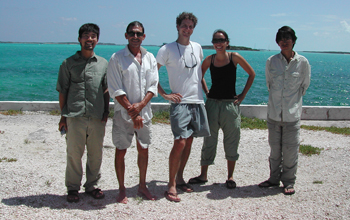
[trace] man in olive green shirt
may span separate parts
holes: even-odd
[[[64,133],[66,130],[67,156],[66,178],[65,182],[68,191],[67,202],[79,202],[79,193],[83,172],[81,159],[84,153],[86,144],[87,154],[85,192],[96,199],[100,199],[104,198],[104,193],[97,187],[97,183],[100,178],[100,168],[102,160],[103,140],[105,133],[105,126],[107,121],[109,110],[109,96],[106,76],[108,63],[105,58],[95,55],[94,50],[99,38],[99,26],[89,23],[81,26],[79,30],[79,36],[78,40],[81,46],[81,51],[63,61],[59,71],[57,85],[56,89],[59,93],[59,102],[62,114],[59,124],[59,130]]]

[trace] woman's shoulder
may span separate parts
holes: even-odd
[[[228,52],[229,56],[233,56],[232,57],[236,56],[240,56],[241,55],[237,52]]]

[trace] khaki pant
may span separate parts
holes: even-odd
[[[269,134],[269,142],[271,150],[269,159],[270,167],[270,176],[269,181],[276,184],[281,181],[285,187],[289,185],[295,185],[298,160],[298,153],[300,141],[300,121],[292,122],[279,122],[268,119],[267,122]]]
[[[219,129],[222,129],[224,138],[223,142],[225,154],[225,158],[229,161],[235,161],[239,159],[238,149],[240,138],[241,117],[240,112],[240,105],[234,105],[233,100],[220,100],[212,99],[208,98],[205,106],[207,113],[211,136],[204,138],[201,155],[201,166],[214,164],[214,160],[216,155],[218,140]]]
[[[100,178],[100,169],[102,161],[103,141],[105,133],[105,122],[101,122],[102,119],[82,117],[75,117],[71,118],[67,118],[67,124],[68,130],[66,135],[67,151],[66,183],[67,190],[80,190],[81,183],[83,172],[82,163],[81,159],[84,153],[85,145],[87,150],[86,177],[86,181],[84,185],[86,191],[92,191],[97,185],[97,183]]]

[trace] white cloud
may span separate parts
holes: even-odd
[[[313,34],[314,36],[323,37],[327,37],[331,36],[331,33],[327,32],[314,32]]]
[[[113,27],[118,28],[126,28],[127,26],[128,25],[124,22],[121,22],[114,24]]]
[[[325,22],[333,22],[339,19],[337,15],[320,15],[320,19]]]
[[[75,18],[69,18],[61,17],[61,20],[66,21],[77,21],[77,18],[73,17]]]
[[[269,15],[272,17],[280,17],[287,16],[287,14],[285,13],[277,13],[279,14],[275,14]]]
[[[341,24],[345,31],[350,33],[350,25],[345,21],[340,21]]]

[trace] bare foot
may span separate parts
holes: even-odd
[[[139,195],[144,197],[148,200],[152,200],[152,201],[156,200],[156,196],[152,195],[151,194],[148,189],[147,187],[139,187],[138,192]]]
[[[168,193],[172,194],[177,195],[177,190],[175,185],[175,187],[173,186],[169,187],[168,188]]]
[[[117,202],[120,203],[127,204],[128,200],[128,198],[126,196],[126,191],[125,189],[121,189],[120,188],[119,193],[117,197]]]

